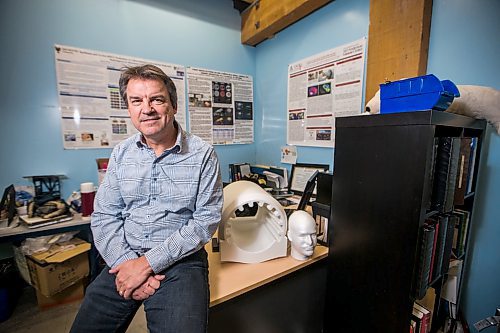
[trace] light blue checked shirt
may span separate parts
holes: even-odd
[[[176,123],[178,134],[175,146],[171,149],[164,152],[160,157],[156,157],[153,150],[142,143],[140,132],[115,146],[110,158],[106,175],[96,194],[91,222],[95,245],[106,263],[111,267],[144,254],[155,273],[159,273],[180,259],[193,253],[202,248],[211,238],[220,222],[223,200],[222,184],[218,160],[213,147],[199,138],[186,132]]]

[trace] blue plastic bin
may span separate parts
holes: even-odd
[[[440,81],[435,75],[431,74],[387,83],[380,85],[380,113],[391,113],[417,111],[429,110],[431,109],[441,111],[446,110],[451,104],[455,97],[461,96],[458,89],[454,83],[449,80]]]

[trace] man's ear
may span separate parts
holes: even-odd
[[[287,233],[287,237],[291,242],[292,240],[291,233],[289,229]]]

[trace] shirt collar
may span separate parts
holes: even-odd
[[[180,125],[175,119],[174,122],[174,127],[177,128],[177,136],[176,141],[174,145],[171,149],[167,150],[173,153],[178,153],[182,151],[183,145],[185,138],[185,133],[181,126]],[[135,135],[135,139],[134,139],[138,148],[147,148],[147,146],[143,141],[143,137],[141,133],[140,132]]]

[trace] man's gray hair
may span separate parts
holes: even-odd
[[[128,84],[131,79],[137,79],[158,80],[164,83],[166,87],[169,94],[170,102],[173,108],[177,110],[177,94],[175,85],[170,77],[162,71],[159,67],[149,64],[140,66],[130,67],[123,68],[119,81],[120,94],[126,105],[128,106],[127,95],[126,91]]]

